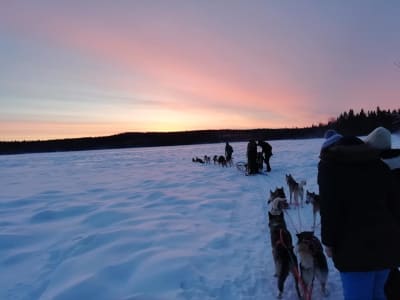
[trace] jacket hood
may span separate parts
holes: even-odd
[[[322,151],[320,156],[321,160],[331,161],[339,163],[348,164],[357,164],[366,163],[374,161],[379,160],[379,151],[370,147],[365,144],[360,144],[358,145],[335,145],[329,148],[325,151]]]

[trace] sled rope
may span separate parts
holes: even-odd
[[[300,207],[301,206],[297,205],[297,209],[298,219],[299,223],[300,231],[302,231],[302,224],[300,211]]]
[[[311,300],[313,287],[314,279],[314,275],[313,278],[312,283],[310,287],[310,289],[308,289],[302,278],[297,265],[294,260],[289,251],[288,248],[284,242],[282,232],[282,228],[280,231],[280,240],[279,242],[288,250],[289,254],[293,266],[293,273],[300,285],[303,291],[304,296],[304,300]],[[291,217],[285,210],[285,213],[293,227],[296,233],[300,233],[299,232],[294,225],[293,219]]]
[[[287,217],[287,218],[290,222],[296,233],[296,234],[300,233],[299,229],[298,231],[295,225],[293,220],[290,215],[285,209],[284,212]]]
[[[311,291],[309,292],[300,274],[298,266],[288,247],[285,243],[283,237],[283,229],[280,229],[280,238],[279,243],[283,245],[283,246],[288,252],[289,258],[291,261],[292,267],[293,265],[292,272],[293,274],[298,283],[300,283],[301,287],[303,291],[304,295],[305,295],[308,297],[304,300],[311,300]],[[308,296],[307,296],[309,293],[309,299]],[[298,289],[297,292],[299,292]]]
[[[312,286],[309,292],[306,285],[303,281],[298,268],[299,267],[295,266],[293,268],[293,272],[296,278],[300,284],[303,291],[303,293],[305,296],[305,300],[311,300],[312,288]]]

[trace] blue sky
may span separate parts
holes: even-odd
[[[396,1],[117,1],[17,1],[0,4],[0,140],[40,139],[104,135],[130,131],[165,131],[234,128],[268,128],[306,126],[323,122],[350,109],[398,108],[400,71],[395,62],[400,62],[400,2]]]

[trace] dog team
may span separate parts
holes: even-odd
[[[320,240],[315,236],[313,231],[296,232],[297,242],[294,246],[291,234],[287,227],[284,215],[286,210],[291,206],[288,202],[283,187],[277,188],[271,192],[268,201],[268,224],[270,232],[270,238],[272,250],[272,255],[275,267],[275,275],[277,278],[278,298],[282,298],[284,289],[284,284],[289,274],[292,274],[295,284],[295,288],[299,299],[310,300],[312,295],[313,285],[315,278],[320,283],[322,295],[328,295],[328,291],[326,287],[329,270],[326,258]],[[289,189],[293,194],[293,198],[302,199],[300,186],[301,188],[306,184],[293,184],[296,182],[290,174],[286,176],[288,183]],[[317,194],[307,191],[307,195],[306,202],[313,203],[317,203]],[[316,204],[313,204],[313,211],[317,212]]]
[[[213,160],[214,165],[218,165],[224,167],[231,167],[233,164],[233,160],[231,157],[228,161],[225,156],[221,155],[214,155],[212,160]],[[206,155],[203,158],[195,157],[192,158],[192,162],[194,162],[204,164],[210,164],[211,162],[211,157]]]
[[[257,142],[254,140],[250,140],[247,146],[247,150],[246,154],[247,158],[247,163],[238,162],[237,168],[242,171],[242,163],[244,167],[244,172],[246,175],[250,175],[262,173],[264,162],[266,166],[266,172],[271,172],[270,159],[272,155],[272,146],[267,142],[260,140]],[[233,159],[232,155],[234,151],[232,146],[226,141],[225,148],[225,155],[213,155],[213,163],[224,167],[233,166]],[[205,154],[203,158],[195,157],[194,156],[191,161],[203,164],[211,164],[211,158]],[[261,152],[256,151],[258,146],[261,148]]]
[[[234,151],[232,146],[227,142],[226,141],[225,150],[225,156],[223,155],[214,155],[213,158],[214,165],[218,164],[219,165],[223,167],[232,167],[233,165],[233,159],[232,155]],[[203,164],[210,164],[211,162],[211,157],[206,155],[205,154],[203,158],[196,157],[198,156],[192,158],[192,161],[195,162]]]

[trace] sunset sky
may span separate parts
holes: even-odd
[[[346,110],[372,110],[379,106],[384,109],[398,109],[400,105],[400,1],[350,0],[343,1],[195,0],[139,0],[135,1],[71,0],[0,1],[0,140],[29,140],[107,135],[131,131],[173,131],[207,129],[234,129],[300,127],[325,122]]]

